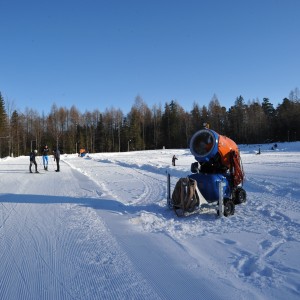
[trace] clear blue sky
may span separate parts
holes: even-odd
[[[221,104],[228,108],[233,105],[237,96],[242,95],[246,101],[268,97],[275,107],[296,87],[300,88],[300,0],[194,0],[165,0],[0,0],[0,91],[5,100],[14,104],[14,108],[24,112],[26,107],[49,114],[52,104],[69,108],[74,105],[82,112],[98,109],[102,112],[107,108],[120,108],[125,114],[129,112],[137,95],[141,96],[145,103],[150,107],[175,100],[187,110],[191,110],[194,102],[207,106],[215,93]]]

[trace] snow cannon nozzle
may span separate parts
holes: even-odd
[[[206,128],[196,132],[192,137],[190,143],[190,150],[191,152],[194,156],[197,161],[201,163],[204,162],[208,161],[217,154],[218,150],[218,134],[212,130]]]

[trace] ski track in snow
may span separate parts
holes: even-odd
[[[286,243],[300,243],[299,233],[300,229],[299,220],[293,220],[293,216],[300,214],[299,201],[295,202],[295,198],[299,195],[300,186],[296,175],[292,181],[290,173],[285,179],[279,172],[270,177],[255,175],[255,177],[248,176],[245,185],[248,195],[248,203],[236,207],[237,212],[232,218],[216,219],[215,210],[207,209],[202,214],[179,220],[173,218],[170,211],[164,209],[165,200],[160,201],[166,192],[164,188],[165,178],[162,171],[158,172],[149,165],[139,165],[112,161],[108,159],[106,163],[112,162],[121,168],[126,167],[125,174],[133,174],[144,187],[145,193],[137,203],[142,203],[145,196],[145,202],[155,203],[163,208],[158,214],[158,208],[154,212],[149,208],[141,211],[131,218],[131,222],[142,227],[147,232],[163,232],[188,249],[190,241],[182,242],[200,236],[217,236],[234,233],[239,234],[243,232],[251,234],[258,234],[257,227],[263,228],[265,236],[255,240],[256,246],[253,251],[241,249],[239,243],[227,239],[222,242],[222,238],[215,241],[231,248],[228,254],[231,273],[246,282],[252,283],[260,289],[279,285],[288,275],[299,276],[297,267],[289,267],[276,261],[276,252],[287,252],[289,249],[284,249]],[[295,174],[297,174],[299,166],[295,167],[295,162],[287,162],[284,167],[296,169]],[[186,171],[176,172],[175,183],[179,176],[186,176]],[[153,169],[153,173],[146,181],[142,178]],[[266,166],[274,169],[277,163],[270,163]],[[155,193],[150,200],[151,196],[148,191],[159,191],[158,195]],[[224,275],[221,267],[214,272]],[[296,293],[300,287],[296,284],[294,288]],[[114,196],[121,199],[122,195],[115,194]],[[230,225],[239,223],[238,227]],[[227,265],[220,264],[224,269]],[[192,224],[194,230],[189,230]],[[138,173],[142,174],[141,178]]]
[[[82,198],[72,198],[75,196],[94,197],[97,193],[94,188],[96,184],[87,182],[83,176],[79,176],[74,184],[70,183],[70,179],[74,182],[71,172],[65,170],[63,180],[56,174],[47,174],[55,182],[57,197],[27,195],[26,200],[23,195],[15,202],[11,194],[3,195],[1,201],[0,241],[4,241],[0,254],[2,266],[0,273],[1,282],[0,293],[0,299],[99,299],[100,295],[102,299],[139,299],[142,294],[148,299],[160,299],[144,279],[134,268],[103,221],[91,207],[93,201]],[[34,178],[37,185],[43,184],[41,174],[32,174],[28,176],[40,176]],[[76,194],[77,184],[79,185],[80,195]],[[28,189],[34,193],[34,186]],[[62,196],[61,191],[68,196]],[[27,189],[20,187],[23,191]]]
[[[0,172],[8,174],[14,173],[13,182],[1,177],[2,190],[0,197],[0,240],[1,244],[0,299],[100,299],[142,299],[173,299],[228,299],[298,299],[300,292],[300,265],[298,257],[300,241],[300,212],[299,153],[270,153],[274,160],[266,160],[264,155],[257,156],[247,152],[241,153],[247,178],[244,187],[247,192],[247,202],[236,207],[235,216],[218,218],[214,209],[207,209],[186,218],[177,218],[166,205],[166,170],[172,174],[172,191],[177,180],[189,174],[190,163],[194,161],[188,150],[164,150],[158,151],[112,154],[94,154],[81,159],[74,155],[63,156],[62,173],[49,172],[45,174],[22,174],[27,167],[26,158],[18,158],[0,162]],[[171,158],[174,153],[179,159],[176,167],[170,167]]]

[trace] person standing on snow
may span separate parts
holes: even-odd
[[[48,155],[49,149],[47,145],[45,145],[42,152],[43,160],[44,170],[48,170]]]
[[[58,148],[56,148],[56,150],[54,152],[54,161],[56,161],[57,167],[58,168],[54,171],[58,172],[60,171],[60,167],[59,163],[60,159],[60,152]]]
[[[30,165],[29,169],[30,173],[34,173],[32,171],[32,166],[34,163],[35,167],[35,173],[39,173],[37,169],[36,157],[37,151],[38,150],[35,150],[31,152],[30,155]]]
[[[172,161],[172,165],[175,166],[175,161],[179,159],[174,155],[173,154]]]

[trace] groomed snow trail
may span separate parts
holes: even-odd
[[[173,211],[169,210],[166,203],[166,170],[172,173],[172,189],[178,178],[190,174],[190,165],[194,160],[188,150],[159,150],[124,153],[92,154],[81,159],[75,155],[63,155],[60,173],[55,173],[52,161],[48,172],[28,174],[28,157],[0,159],[0,257],[2,265],[0,269],[0,299],[265,299],[298,299],[300,292],[300,266],[298,256],[300,241],[300,186],[299,179],[300,161],[299,152],[287,154],[276,152],[258,156],[245,151],[242,155],[246,176],[245,188],[248,196],[247,204],[236,206],[235,216],[218,218],[215,211],[210,209],[186,218],[177,218]],[[176,167],[170,166],[173,153],[179,158]]]
[[[165,190],[165,181],[161,185],[154,174],[143,174],[137,170],[99,162],[102,175],[103,183],[99,185],[88,177],[62,162],[60,173],[56,173],[51,165],[48,172],[33,174],[28,173],[28,157],[21,157],[1,162],[1,176],[0,215],[1,266],[0,273],[0,299],[181,299],[185,297],[189,299],[198,298],[195,294],[195,289],[207,299],[217,299],[221,296],[216,292],[212,280],[198,272],[191,272],[185,267],[191,261],[179,244],[165,235],[144,235],[130,221],[129,215],[144,209],[151,212],[151,207],[156,204],[151,203],[152,197],[161,198]],[[118,186],[118,181],[127,180],[127,190],[122,190],[123,185]],[[177,261],[177,250],[182,252],[182,259]],[[227,287],[228,293],[239,294],[238,290],[230,291]],[[145,180],[148,176],[153,177],[149,181]],[[90,167],[94,172],[98,167]],[[124,192],[124,198],[120,197]]]
[[[139,299],[142,294],[148,299],[160,299],[151,286],[146,282],[141,273],[137,272],[102,219],[97,214],[92,207],[92,202],[98,200],[98,187],[85,176],[63,165],[61,174],[50,171],[46,174],[28,174],[24,158],[17,158],[13,162],[7,161],[7,170],[1,169],[2,173],[14,172],[14,183],[1,177],[1,205],[0,234],[1,248],[0,253],[1,263],[0,276],[1,280],[0,293],[0,299]],[[16,190],[16,180],[22,194],[13,195]]]

